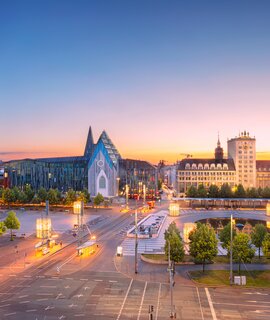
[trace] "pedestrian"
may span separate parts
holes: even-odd
[[[61,246],[61,249],[63,244],[61,240],[60,242],[60,248]]]

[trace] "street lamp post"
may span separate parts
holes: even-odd
[[[116,194],[118,198],[119,196],[119,185],[120,177],[117,177],[116,181],[117,179],[117,193]]]
[[[233,216],[231,213],[230,226],[230,285],[233,285],[233,267],[232,250],[233,234]]]
[[[173,298],[173,273],[172,262],[170,256],[170,241],[168,241],[168,269],[169,273],[170,289],[170,318],[176,318],[176,315],[174,311]]]
[[[139,273],[138,272],[138,224],[137,207],[137,199],[136,201],[135,218],[135,274]]]
[[[128,184],[127,183],[125,187],[126,199],[126,208],[128,208],[128,202],[129,188]]]

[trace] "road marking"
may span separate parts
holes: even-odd
[[[26,312],[34,312],[38,310],[36,309],[29,309],[31,310],[26,310]]]
[[[23,295],[21,296],[17,297],[19,298],[24,298],[29,296],[27,295]]]
[[[49,299],[47,298],[41,298],[39,299],[35,300],[37,301],[47,301]]]
[[[82,279],[84,278],[80,279],[82,281],[88,281],[88,279]]]
[[[56,296],[55,300],[56,299],[57,301],[60,297],[61,296],[64,294],[60,293]]]
[[[214,309],[210,294],[208,288],[205,288],[206,295],[207,297],[211,312],[213,320],[217,320],[216,314]]]
[[[52,293],[37,293],[37,295],[44,296],[51,296],[54,294]]]
[[[97,282],[102,282],[104,280],[98,279],[93,280]]]
[[[78,317],[85,316],[85,314],[76,314],[73,316]]]
[[[226,305],[239,306],[254,307],[254,305],[246,304],[240,304],[228,303],[216,302],[213,304],[222,305]],[[269,308],[269,306],[267,305],[256,305],[256,308]]]
[[[10,306],[10,304],[4,304],[6,305],[1,305],[0,308]]]
[[[123,310],[126,300],[130,290],[131,286],[133,282],[133,279],[131,279],[130,283],[128,288],[124,299],[118,315],[117,318],[117,320],[119,320]]]
[[[24,278],[31,278],[33,276],[28,275],[24,275]]]
[[[155,320],[159,319],[158,318],[158,313],[160,301],[161,288],[161,284],[160,282],[159,287],[158,295],[157,306],[156,315]]]
[[[18,303],[22,304],[25,304],[31,302],[29,301],[22,301]]]
[[[39,287],[41,288],[56,288],[56,286],[43,285],[41,286]]]
[[[15,315],[16,313],[17,312],[14,312],[5,314],[3,315],[6,316]]]
[[[145,285],[142,297],[141,302],[139,309],[137,320],[141,319],[140,318],[142,308],[145,295],[147,284],[147,282],[145,282]]]
[[[270,302],[262,301],[248,301],[246,302],[257,303],[263,303],[270,304]]]
[[[48,306],[44,309],[47,310],[45,311],[50,310],[55,308],[51,306]]]
[[[75,257],[77,256],[77,253],[75,253],[67,259],[60,265],[57,267],[60,269],[66,264],[70,261]]]
[[[57,318],[60,320],[61,320],[65,318],[65,317],[66,316],[62,315]]]
[[[202,318],[202,320],[204,320],[204,317],[202,308],[201,301],[199,293],[198,287],[196,287],[197,295],[198,295],[198,299],[200,307],[201,314]]]
[[[117,283],[119,281],[113,280],[109,280],[110,283]]]

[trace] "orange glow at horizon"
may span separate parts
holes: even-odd
[[[160,152],[155,150],[141,150],[121,152],[121,150],[119,150],[122,157],[123,158],[149,161],[150,163],[157,164],[160,160],[164,160],[166,164],[172,164],[176,162],[185,158],[184,153],[168,151],[169,152],[163,151]],[[27,158],[32,159],[43,158],[60,157],[79,156],[83,155],[82,150],[67,150],[63,149],[63,150],[56,152],[57,151],[43,152],[8,152],[0,154],[0,160],[4,161],[25,159]],[[213,152],[195,152],[191,153],[192,158],[213,158],[214,156]],[[270,151],[268,152],[257,152],[256,160],[270,160]]]

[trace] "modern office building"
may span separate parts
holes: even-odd
[[[92,197],[99,193],[106,197],[112,197],[118,194],[119,187],[122,188],[125,184],[129,185],[130,191],[135,189],[143,183],[148,188],[155,189],[156,167],[145,161],[126,159],[122,159],[118,151],[105,131],[102,132],[96,144],[94,142],[92,131],[90,126],[83,156],[33,159],[14,160],[0,163],[0,186],[5,187],[11,187],[16,186],[22,189],[28,184],[35,190],[44,187],[45,189],[56,188],[63,192],[72,189],[79,191],[85,188],[89,190]]]

